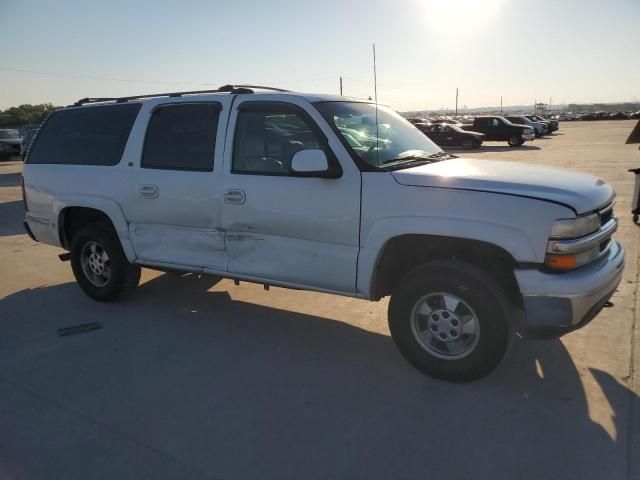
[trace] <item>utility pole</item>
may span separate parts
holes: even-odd
[[[343,94],[343,80],[341,75],[339,78],[339,82],[340,96],[344,95]]]
[[[500,111],[502,115],[503,112],[503,98],[501,95],[500,100]]]
[[[552,101],[552,97],[550,97],[549,100],[549,110],[551,110]]]
[[[458,113],[458,88],[456,88],[456,93],[455,110],[455,114],[457,117]]]

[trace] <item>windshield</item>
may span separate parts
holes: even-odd
[[[8,129],[0,129],[0,139],[16,139],[20,138],[18,130]]]
[[[352,149],[360,158],[371,166],[378,167],[430,158],[433,162],[443,151],[412,124],[390,108],[378,105],[377,117],[378,125],[376,129],[376,111],[375,104],[351,102],[320,102],[315,104],[325,118],[340,134]]]

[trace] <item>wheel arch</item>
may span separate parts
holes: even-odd
[[[522,297],[514,273],[518,263],[512,254],[501,246],[482,240],[442,235],[420,234],[404,234],[389,238],[380,251],[371,277],[370,288],[370,298],[377,300],[391,294],[395,285],[406,275],[428,261],[439,259],[459,260],[477,266],[490,274],[504,289],[511,302],[519,308],[522,304]]]
[[[130,239],[128,223],[120,207],[115,201],[101,197],[91,196],[74,196],[72,197],[62,197],[56,200],[54,207],[54,216],[57,220],[57,226],[60,243],[65,249],[69,249],[73,232],[83,225],[101,220],[106,221],[117,237],[129,262],[133,263],[136,258],[136,254]]]

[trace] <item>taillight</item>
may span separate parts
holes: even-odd
[[[24,178],[21,174],[21,185],[22,197],[25,209],[25,210],[29,210],[28,209],[26,198],[26,194],[25,187]]]

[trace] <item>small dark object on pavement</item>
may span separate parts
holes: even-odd
[[[84,324],[67,327],[58,329],[58,336],[65,336],[77,334],[99,329],[102,329],[102,324],[98,322],[94,322],[92,323]]]

